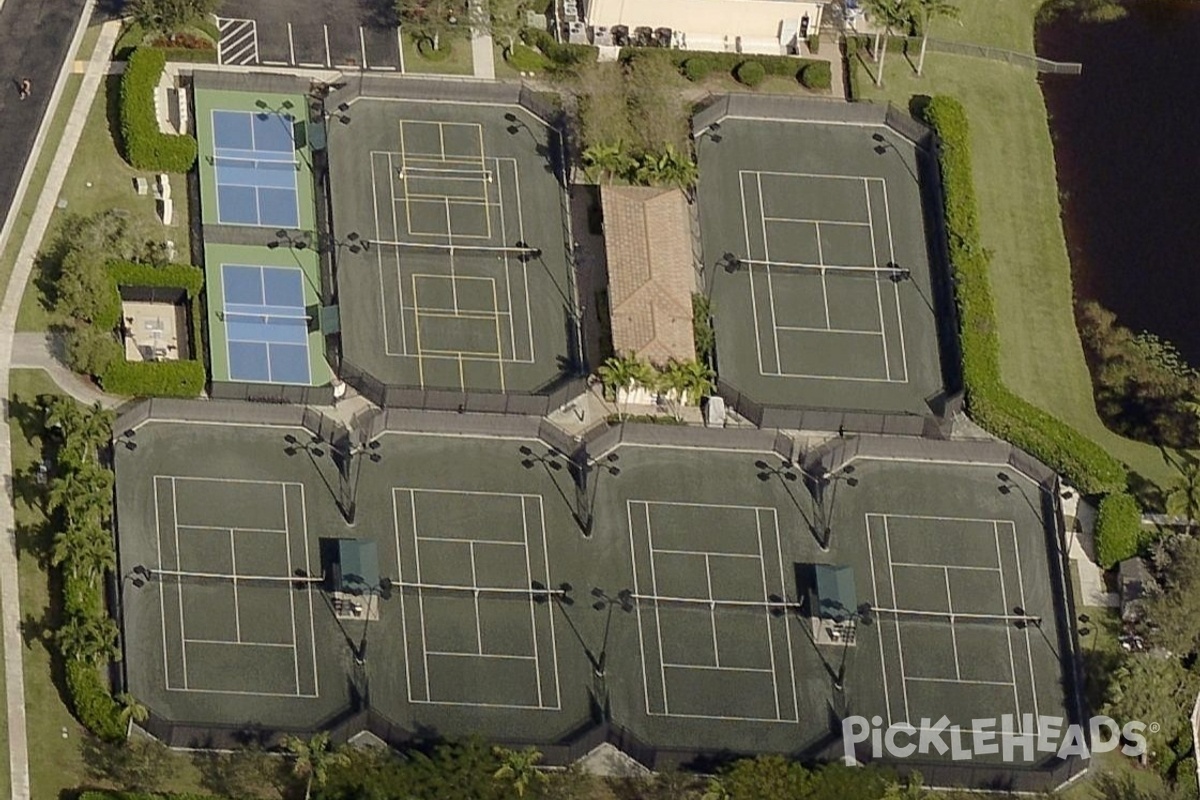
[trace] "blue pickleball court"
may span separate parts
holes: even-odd
[[[217,193],[218,221],[223,224],[294,228],[299,226],[297,178],[298,170],[294,129],[296,122],[290,114],[216,110],[212,114],[214,145],[213,160]]]
[[[223,316],[228,350],[230,379],[238,381],[308,385],[311,381],[308,338],[309,318],[306,313],[302,273],[300,268],[223,264],[221,268],[223,295]]]

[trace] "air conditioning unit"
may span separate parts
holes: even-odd
[[[574,0],[564,0],[563,5],[563,14],[566,21],[570,22],[578,20],[580,16],[578,3]]]
[[[594,39],[594,45],[603,47],[612,46],[614,43],[611,29],[607,26],[598,26],[593,29]]]
[[[575,44],[589,44],[586,25],[582,22],[578,21],[568,22],[568,42]]]

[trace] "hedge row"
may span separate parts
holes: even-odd
[[[194,398],[202,394],[206,381],[206,372],[202,361],[188,360],[145,362],[130,362],[123,359],[113,360],[103,375],[99,376],[99,382],[104,391],[115,394],[140,397],[171,397]]]
[[[120,92],[120,113],[121,131],[126,160],[136,169],[158,172],[183,173],[190,170],[197,157],[197,142],[192,136],[163,134],[159,129],[155,104],[156,89],[166,62],[166,55],[159,49],[140,47],[135,50],[128,59],[121,81]]]
[[[557,67],[569,69],[587,64],[596,62],[600,51],[596,46],[558,42],[548,31],[535,28],[526,28],[521,31],[521,39],[529,46],[537,49]]]
[[[1140,548],[1141,534],[1141,512],[1136,499],[1126,492],[1117,492],[1104,497],[1099,504],[1095,530],[1096,553],[1098,564],[1104,569],[1110,569],[1122,561],[1137,555]]]
[[[199,294],[204,285],[204,273],[201,268],[186,264],[175,264],[157,265],[125,261],[116,261],[109,264],[109,271],[118,286],[133,286],[171,288],[181,288],[186,290],[190,298]]]
[[[1124,488],[1126,473],[1122,464],[1091,440],[1058,419],[1015,395],[1001,381],[996,313],[989,278],[989,255],[981,243],[972,174],[968,120],[962,105],[950,96],[933,97],[925,111],[925,120],[937,131],[950,261],[953,266],[960,327],[963,378],[972,418],[989,432],[1024,449],[1055,469],[1086,494],[1103,494]]]
[[[93,734],[106,741],[120,741],[125,738],[126,728],[121,719],[121,707],[114,699],[107,684],[96,667],[86,662],[67,658],[65,666],[65,680],[75,716]]]
[[[832,71],[828,61],[782,56],[757,55],[750,58],[738,53],[698,52],[672,49],[625,47],[620,52],[620,60],[627,63],[638,58],[667,58],[686,77],[693,82],[702,80],[713,72],[720,71],[733,76],[743,83],[741,76],[744,68],[751,64],[761,65],[764,75],[791,78],[814,90],[829,90],[832,83]]]

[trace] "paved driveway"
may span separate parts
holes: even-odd
[[[19,181],[44,114],[61,65],[69,47],[76,23],[84,7],[84,0],[4,0],[0,10],[0,123],[6,155],[0,162],[0,224],[7,217]],[[30,78],[33,95],[27,100],[19,100],[18,85],[23,78]]]
[[[330,68],[344,67],[380,71],[398,71],[402,64],[398,32],[386,0],[324,0],[320,3],[297,4],[294,0],[225,0],[220,7],[219,25],[221,32],[219,55],[221,63],[237,65],[283,65]]]

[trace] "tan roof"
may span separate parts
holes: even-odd
[[[686,199],[679,189],[605,186],[601,189],[608,268],[612,338],[614,348],[619,354],[635,353],[651,363],[664,364],[671,359],[687,361],[695,358],[691,302],[694,280],[690,225]]]
[[[809,26],[813,31],[819,27],[823,2],[799,0],[592,0],[585,4],[588,24],[593,26],[664,27],[683,33],[695,49],[703,49],[702,40],[729,40],[717,49],[733,48],[738,38],[779,44],[781,32],[788,30],[794,36],[803,16],[809,17]]]

